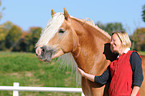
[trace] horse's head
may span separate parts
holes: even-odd
[[[37,49],[36,47],[36,53],[41,60],[44,61],[49,61],[54,58],[58,57],[64,54],[72,51],[76,43],[77,38],[76,34],[73,29],[71,25],[71,20],[69,15],[65,8],[64,9],[64,14],[62,13],[55,13],[53,10],[51,11],[52,19],[51,18],[47,25],[43,30],[41,34],[41,36],[38,41],[36,45]]]

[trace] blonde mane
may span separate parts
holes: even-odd
[[[59,67],[58,70],[62,70],[61,71],[65,69],[70,70],[71,70],[71,74],[72,76],[74,72],[75,73],[76,79],[76,84],[78,88],[81,84],[81,76],[78,71],[77,68],[77,63],[75,61],[73,55],[72,57],[72,53],[68,52],[70,53],[66,53],[58,58],[56,62],[58,65],[59,63]]]
[[[89,18],[84,18],[86,19],[80,19],[83,20],[85,22],[86,22],[94,26],[95,26],[95,24],[93,20]]]
[[[64,21],[64,14],[59,12],[55,14],[54,14],[52,19],[50,19],[48,23],[44,29],[43,29],[41,33],[40,38],[36,44],[35,47],[46,45],[48,44],[46,43],[48,43],[50,39],[52,39],[60,27]]]
[[[87,24],[87,25],[92,27],[93,29],[97,29],[100,33],[100,34],[104,35],[102,37],[105,39],[111,39],[111,36],[106,32],[100,28],[96,25],[95,24],[92,19],[88,18],[84,19],[81,19],[71,16],[71,18],[80,22]]]

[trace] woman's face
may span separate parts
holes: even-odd
[[[111,43],[110,41],[111,46],[109,47],[111,47],[111,51],[117,53],[119,53],[121,48],[121,42],[118,36],[116,35],[118,34],[113,34],[111,37]]]

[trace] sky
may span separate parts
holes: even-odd
[[[40,27],[44,28],[48,22],[49,19],[51,19],[51,12],[52,8],[55,12],[64,12],[63,8],[66,8],[67,12],[68,10],[69,15],[82,19],[88,18],[92,19],[95,23],[98,22],[100,22],[104,24],[111,23],[116,23],[114,22],[122,23],[128,34],[132,34],[136,28],[138,28],[145,27],[145,22],[143,22],[142,17],[142,8],[144,4],[145,6],[145,0],[2,0],[2,8],[3,6],[6,8],[3,12],[3,17],[0,23],[1,24],[7,21],[10,21],[15,24],[19,26],[25,31],[29,30],[30,27]]]

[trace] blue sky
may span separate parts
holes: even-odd
[[[145,3],[145,0],[2,0],[2,6],[6,7],[6,10],[3,11],[4,17],[3,16],[2,20],[0,23],[1,24],[7,21],[10,21],[19,26],[24,30],[26,31],[31,27],[36,26],[44,28],[48,21],[51,17],[51,9],[54,9],[55,12],[63,12],[63,8],[65,7],[70,15],[78,18],[83,19],[87,17],[92,19],[95,23],[98,22],[100,22],[104,24],[109,23],[119,22],[122,23],[128,34],[132,34],[133,32],[136,28],[145,27],[145,23],[143,21],[141,16],[142,12],[142,8]]]

